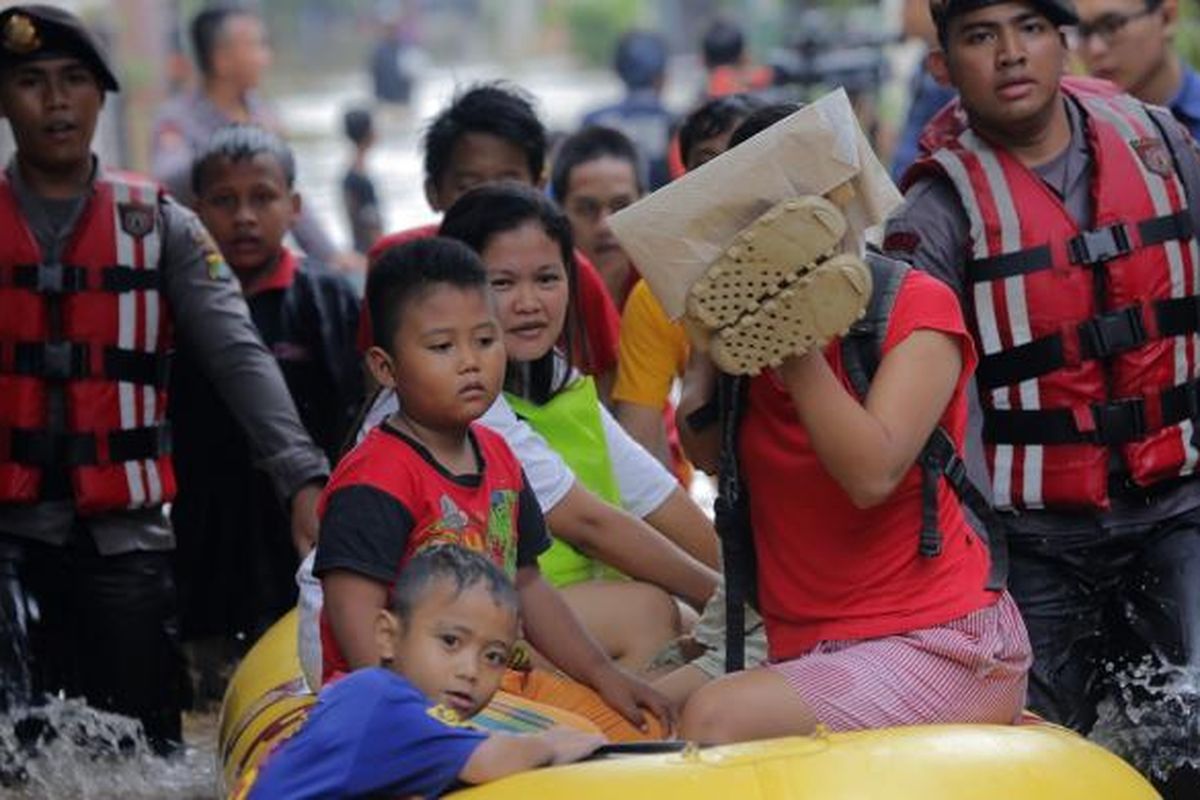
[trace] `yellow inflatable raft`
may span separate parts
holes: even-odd
[[[1159,796],[1135,770],[1107,751],[1062,728],[1047,724],[1014,726],[926,726],[801,737],[702,749],[689,747],[681,752],[611,758],[523,774],[452,795],[463,800],[528,800],[535,798],[647,800],[950,800],[1153,800]],[[260,762],[274,744],[296,730],[315,699],[305,686],[296,654],[296,615],[286,615],[254,646],[233,677],[221,712],[219,748],[223,794],[227,794],[242,774]],[[482,716],[483,726],[511,730],[537,730],[559,723],[588,729],[583,719],[516,698],[500,696]]]

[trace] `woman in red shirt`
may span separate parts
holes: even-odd
[[[864,401],[858,400],[843,367],[839,342],[793,358],[751,380],[738,446],[739,463],[748,492],[758,568],[758,601],[767,631],[770,665],[728,675],[699,690],[683,709],[682,733],[686,738],[715,743],[810,733],[818,723],[837,730],[948,722],[1010,723],[1021,713],[1031,652],[1023,623],[1009,594],[985,589],[990,562],[986,543],[971,527],[952,488],[941,478],[938,507],[942,554],[929,558],[918,553],[922,508],[921,471],[915,460],[934,428],[941,424],[962,451],[967,416],[966,385],[977,360],[957,300],[949,289],[925,273],[910,269],[902,280],[883,343],[881,363]]]
[[[793,357],[751,379],[737,439],[738,466],[747,491],[757,566],[758,607],[767,628],[769,665],[724,676],[694,692],[682,711],[681,736],[709,744],[812,733],[818,723],[836,731],[936,723],[1011,723],[1022,713],[1032,652],[1018,609],[1008,593],[987,590],[990,565],[987,545],[964,516],[961,502],[944,477],[938,479],[937,508],[941,553],[929,558],[919,552],[924,505],[919,454],[935,428],[941,425],[962,453],[967,419],[966,387],[978,360],[957,299],[948,287],[916,269],[907,269],[900,281],[881,344],[879,367],[861,401],[842,362],[841,341]],[[717,373],[706,358],[692,358],[678,412],[681,420],[712,398]],[[696,465],[712,470],[721,434],[712,428],[688,438],[684,424],[680,437]],[[768,108],[751,114],[731,137],[732,147],[779,119]]]

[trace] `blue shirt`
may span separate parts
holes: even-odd
[[[675,118],[663,105],[656,91],[644,89],[632,91],[619,103],[594,110],[584,117],[583,126],[598,125],[619,130],[632,140],[641,155],[646,161],[648,184],[651,191],[669,182],[668,154]]]
[[[934,115],[951,100],[956,97],[956,92],[953,88],[940,85],[927,71],[922,60],[918,67],[911,84],[911,101],[907,117],[902,131],[897,141],[890,170],[894,181],[899,181],[903,174],[916,159],[919,153],[919,140],[925,126]]]
[[[1200,140],[1200,75],[1187,64],[1181,64],[1183,72],[1183,80],[1179,91],[1169,104],[1169,108],[1172,113],[1191,133],[1194,138]]]
[[[355,671],[323,691],[302,729],[269,756],[250,788],[249,800],[320,798],[351,798],[377,795],[437,797],[452,786],[476,748],[487,738],[487,734],[454,721],[444,707],[436,706],[404,678],[382,667]]]

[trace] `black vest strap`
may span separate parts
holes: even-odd
[[[1152,218],[1135,223],[1120,223],[1081,232],[1067,241],[1067,252],[1070,263],[1080,265],[1096,265],[1128,254],[1139,248],[1152,246],[1172,240],[1186,240],[1193,236],[1193,224],[1190,212],[1186,210]],[[1048,269],[1054,266],[1051,251],[1045,244],[1039,246],[971,261],[968,265],[968,272],[975,283],[993,281]],[[1137,236],[1131,234],[1136,230]]]
[[[38,467],[87,466],[157,458],[170,453],[169,427],[162,425],[112,431],[101,435],[78,433],[55,434],[43,430],[22,428],[0,429],[0,460]]]
[[[14,374],[44,378],[48,380],[68,380],[93,377],[161,387],[166,385],[169,372],[169,356],[153,352],[137,351],[105,346],[101,359],[101,368],[98,373],[93,367],[90,344],[68,342],[20,342],[12,345],[11,369],[6,369],[8,358],[0,359],[0,371],[10,371]]]
[[[1152,306],[1154,319],[1148,322],[1143,306],[1130,306],[1099,315],[1076,326],[1080,360],[1108,358],[1135,349],[1155,339],[1200,333],[1200,295],[1156,301]],[[982,358],[976,373],[980,387],[986,389],[1011,385],[1046,374],[1070,365],[1061,335],[1056,333]],[[1157,329],[1157,336],[1150,336],[1149,331]]]
[[[88,286],[88,271],[82,267],[59,264],[29,264],[12,267],[12,283],[14,287],[42,293],[56,294],[81,292],[91,289],[114,293],[137,291],[153,291],[161,288],[161,276],[158,269],[136,269],[128,266],[114,265],[101,269],[100,287]]]
[[[932,558],[941,554],[944,540],[938,524],[940,478],[944,476],[961,502],[968,507],[985,527],[991,560],[987,589],[1002,590],[1007,580],[1008,559],[1004,520],[993,509],[982,493],[969,480],[965,466],[949,433],[940,426],[934,430],[918,455],[917,462],[921,468],[922,520],[918,548],[921,557]],[[865,398],[873,377],[878,368],[888,320],[908,266],[869,254],[868,263],[872,270],[873,296],[864,317],[841,342],[842,363],[852,387],[859,398]]]
[[[983,439],[993,444],[1036,445],[1088,444],[1110,446],[1141,440],[1159,428],[1150,429],[1146,405],[1156,401],[1147,397],[1134,397],[1088,407],[1087,412],[1091,418],[1091,430],[1080,430],[1074,415],[1070,409],[1022,410],[984,409]],[[1162,393],[1157,399],[1163,428],[1197,416],[1200,382],[1191,382],[1176,386]]]

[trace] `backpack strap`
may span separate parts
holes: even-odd
[[[750,522],[749,500],[738,462],[738,437],[746,406],[749,382],[744,376],[720,375],[717,384],[717,401],[720,424],[721,443],[718,482],[718,494],[714,507],[715,516],[714,523],[722,545],[723,568],[726,584],[725,606],[726,620],[725,638],[726,650],[725,672],[736,672],[744,669],[744,645],[745,603],[756,597],[756,560]]]
[[[945,478],[961,502],[974,513],[985,528],[991,559],[987,588],[993,590],[1003,589],[1007,580],[1008,558],[1005,520],[995,511],[982,493],[968,478],[964,462],[948,432],[939,425],[925,442],[917,458],[922,476],[922,518],[918,549],[921,556],[927,558],[937,557],[942,551],[943,537],[938,525],[938,491],[941,477]],[[841,341],[842,362],[853,390],[860,400],[864,400],[879,365],[889,320],[901,285],[911,266],[869,250],[865,260],[872,273],[873,293],[864,316]]]

